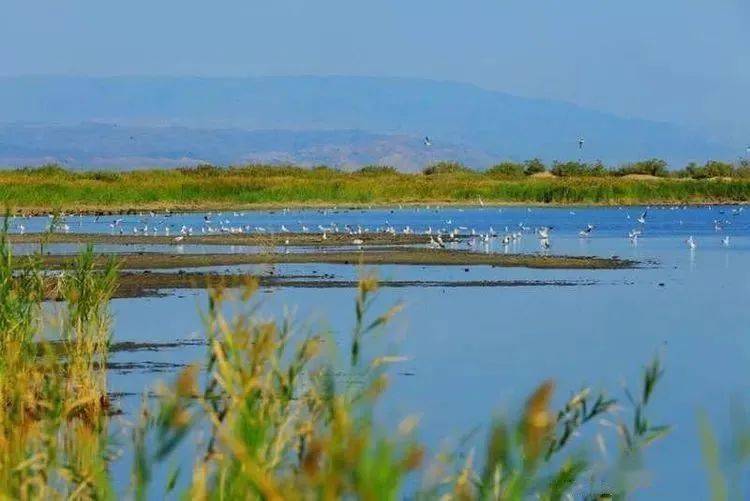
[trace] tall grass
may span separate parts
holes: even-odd
[[[108,348],[109,324],[108,302],[114,289],[116,269],[111,264],[104,273],[93,271],[93,252],[91,248],[81,254],[69,275],[52,282],[46,280],[34,259],[29,260],[17,271],[4,231],[0,239],[0,402],[0,496],[8,499],[71,498],[104,498],[112,495],[107,465],[109,400],[107,395],[106,360]],[[57,318],[47,319],[42,310],[42,300],[50,294],[64,299],[65,307]],[[44,336],[50,331],[57,334],[51,339]]]
[[[0,202],[22,210],[109,211],[118,210],[179,209],[245,207],[264,205],[443,203],[477,203],[479,197],[489,203],[578,204],[607,204],[747,202],[750,198],[750,179],[680,179],[662,178],[638,179],[608,175],[541,178],[521,176],[507,165],[482,173],[447,164],[438,164],[427,174],[404,174],[385,169],[370,168],[350,173],[325,168],[311,169],[259,166],[225,169],[214,167],[160,171],[123,172],[110,176],[99,173],[76,173],[59,169],[0,171]]]
[[[254,297],[257,281],[238,291],[213,288],[204,318],[208,344],[206,364],[185,369],[171,385],[156,389],[157,400],[145,400],[137,423],[132,426],[132,476],[128,485],[115,486],[110,474],[113,447],[110,438],[118,429],[109,419],[114,410],[108,396],[106,366],[111,328],[108,303],[116,283],[117,269],[114,261],[103,271],[96,271],[91,247],[53,281],[41,271],[35,258],[19,268],[3,235],[0,239],[0,472],[0,497],[16,499],[47,498],[104,499],[127,493],[138,499],[178,493],[192,499],[395,499],[404,495],[408,478],[424,478],[415,496],[420,499],[562,499],[564,495],[583,491],[595,497],[606,492],[588,487],[588,478],[596,474],[616,496],[628,493],[628,485],[618,483],[614,474],[602,473],[585,453],[572,451],[575,437],[584,430],[593,431],[602,417],[617,422],[623,458],[631,457],[667,430],[648,421],[648,406],[662,371],[656,361],[645,370],[642,389],[632,395],[633,419],[630,423],[612,414],[615,400],[585,389],[571,397],[559,410],[553,410],[554,383],[546,381],[533,392],[516,419],[497,419],[491,426],[483,453],[430,455],[414,436],[417,418],[407,416],[393,432],[379,427],[373,415],[389,385],[389,367],[401,359],[364,350],[372,336],[384,333],[398,306],[373,316],[372,304],[379,285],[373,276],[361,279],[354,304],[354,326],[344,362],[338,358],[332,340],[324,333],[298,333],[290,321],[261,320]],[[58,297],[64,302],[57,315],[46,315],[41,305],[45,297]],[[165,463],[176,463],[188,469],[174,469],[165,480],[153,478]],[[235,316],[225,316],[227,301],[246,307]],[[188,459],[181,453],[187,446],[196,450]],[[203,435],[196,446],[188,440]]]

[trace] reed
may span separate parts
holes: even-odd
[[[750,198],[750,178],[704,178],[700,179],[603,175],[544,177],[506,175],[513,169],[506,165],[481,173],[450,164],[437,164],[426,174],[407,174],[385,169],[369,168],[356,172],[342,172],[327,168],[307,169],[296,167],[253,166],[241,168],[204,167],[191,169],[123,172],[114,174],[66,171],[62,169],[0,171],[0,202],[23,211],[108,211],[163,209],[216,209],[275,206],[305,206],[343,204],[353,205],[427,203],[477,204],[480,198],[486,203],[507,204],[626,204],[747,202]]]
[[[111,436],[121,435],[123,425],[109,420],[114,410],[107,392],[107,362],[112,324],[108,304],[117,281],[117,265],[111,261],[103,270],[97,266],[90,246],[52,282],[40,269],[38,256],[16,263],[4,234],[0,233],[0,450],[0,497],[11,499],[51,498],[106,499],[129,493],[137,499],[178,493],[192,499],[337,499],[341,498],[396,499],[404,494],[408,478],[423,478],[422,487],[413,495],[419,499],[559,499],[571,493],[603,494],[586,486],[587,478],[596,475],[619,496],[630,489],[584,454],[573,450],[573,436],[594,431],[598,420],[605,417],[617,422],[623,458],[632,457],[668,430],[651,424],[645,416],[661,371],[657,361],[646,368],[642,389],[632,397],[633,419],[630,423],[612,414],[615,400],[585,389],[572,396],[559,411],[553,411],[553,382],[545,382],[532,394],[516,419],[498,419],[491,425],[483,454],[431,454],[415,437],[418,419],[408,415],[394,431],[379,427],[374,416],[389,382],[390,367],[403,359],[366,350],[373,336],[384,335],[399,305],[373,316],[372,307],[379,283],[373,276],[362,277],[354,303],[354,326],[344,361],[336,351],[334,342],[326,332],[299,332],[292,320],[265,320],[258,316],[255,280],[236,290],[214,286],[204,318],[208,347],[205,365],[186,368],[171,385],[156,388],[156,399],[145,399],[138,421],[131,428],[133,458],[130,484],[115,486],[109,473],[115,453]],[[61,302],[54,316],[41,304],[52,286]],[[229,303],[242,308],[236,315],[224,315]],[[166,464],[183,465],[160,478]],[[186,461],[185,446],[196,450]],[[188,440],[202,435],[196,445]]]

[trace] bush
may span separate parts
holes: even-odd
[[[705,165],[701,166],[694,162],[692,162],[686,166],[682,177],[689,177],[693,179],[706,179],[718,177],[732,177],[735,173],[735,167],[731,164],[719,161],[708,161]]]
[[[219,175],[225,170],[221,168],[214,166],[210,164],[202,164],[192,167],[183,167],[176,169],[180,172],[184,174],[189,176],[200,177],[214,177]]]
[[[93,171],[91,172],[87,172],[81,175],[86,179],[97,180],[97,181],[112,182],[118,181],[122,179],[121,173],[114,171]]]
[[[51,164],[46,164],[36,167],[24,167],[18,170],[21,172],[28,175],[35,175],[46,177],[72,177],[72,173],[68,170],[58,164],[50,163]]]
[[[391,166],[372,165],[368,165],[363,167],[356,171],[357,174],[378,176],[379,175],[394,175],[398,174],[398,170]]]
[[[592,165],[575,161],[569,161],[567,162],[554,162],[551,172],[557,176],[562,177],[598,177],[607,175],[608,171],[600,161]]]
[[[637,175],[648,175],[660,177],[667,177],[669,173],[666,161],[659,159],[650,159],[624,165],[615,171],[615,174],[620,176],[636,174]]]
[[[443,161],[427,166],[423,171],[423,175],[450,174],[469,173],[473,171],[458,162],[451,162]]]
[[[486,173],[491,176],[507,178],[518,178],[523,177],[525,172],[523,164],[512,162],[503,162],[488,169]]]
[[[544,172],[546,171],[546,167],[544,163],[540,160],[535,158],[536,159],[527,160],[524,164],[524,174],[528,176]]]

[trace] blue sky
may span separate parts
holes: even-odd
[[[277,0],[260,2],[253,0],[126,0],[4,0],[0,17],[0,75],[56,74],[89,75],[198,75],[213,76],[327,74],[419,77],[467,82],[520,95],[560,99],[624,115],[670,121],[695,127],[740,144],[750,143],[750,0],[380,0]]]

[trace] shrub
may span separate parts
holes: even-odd
[[[719,177],[732,177],[735,172],[735,167],[731,164],[719,161],[709,161],[702,166],[700,166],[694,162],[689,163],[684,170],[686,177],[690,177],[694,179],[705,179]]]
[[[51,164],[46,164],[36,167],[24,167],[18,170],[21,172],[28,175],[36,175],[44,177],[72,177],[72,174],[66,169],[58,164],[50,163]]]
[[[372,165],[368,165],[363,167],[356,171],[357,174],[370,175],[394,175],[398,174],[398,170],[391,166]]]
[[[192,167],[184,167],[178,168],[178,171],[186,175],[197,177],[214,177],[219,175],[225,170],[221,168],[214,166],[210,164],[203,164]]]
[[[492,176],[506,178],[518,178],[523,177],[525,172],[523,164],[512,162],[503,162],[490,168],[486,172],[487,174]]]
[[[121,173],[114,171],[93,171],[81,174],[86,179],[90,179],[99,181],[112,182],[118,181],[122,179]]]
[[[423,174],[427,175],[446,174],[453,174],[468,173],[473,172],[469,168],[458,162],[442,161],[428,166],[423,170]]]
[[[533,174],[541,173],[546,171],[546,167],[544,163],[540,160],[535,158],[536,159],[527,160],[524,164],[524,174],[528,176],[535,175]]]
[[[600,161],[592,165],[575,161],[569,161],[567,162],[554,162],[551,172],[557,176],[562,177],[586,177],[595,176],[597,177],[607,175],[608,171]]]
[[[615,174],[621,176],[634,174],[639,175],[650,175],[660,177],[666,177],[669,173],[666,161],[659,159],[650,159],[624,165],[615,171]]]

